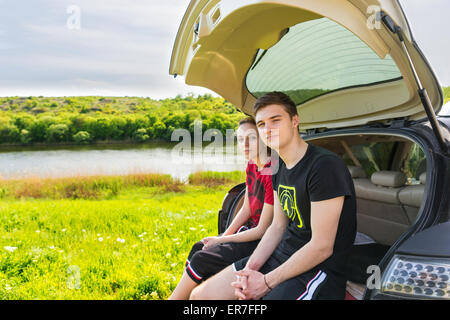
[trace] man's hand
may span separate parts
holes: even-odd
[[[266,284],[263,274],[257,271],[248,269],[244,269],[235,273],[239,280],[231,284],[235,289],[235,295],[241,300],[258,300],[267,294],[270,290]]]

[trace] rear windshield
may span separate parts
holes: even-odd
[[[384,59],[380,59],[370,48],[350,31],[327,18],[321,18],[298,24],[290,28],[281,40],[268,50],[259,49],[246,78],[246,84],[249,92],[257,98],[270,91],[281,91],[289,95],[297,105],[324,94],[351,87],[368,85],[402,79],[401,74],[391,57],[387,55]]]

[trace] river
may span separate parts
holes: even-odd
[[[190,173],[201,171],[224,171],[245,170],[245,163],[243,155],[236,152],[237,148],[213,150],[203,147],[195,151],[191,148],[180,150],[175,149],[176,144],[164,143],[147,143],[143,144],[115,144],[88,146],[16,147],[0,147],[0,177],[7,179],[27,177],[57,177],[99,175],[122,175],[136,173],[157,173],[168,174],[185,182]]]

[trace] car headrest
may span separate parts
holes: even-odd
[[[352,178],[354,179],[357,178],[366,178],[367,176],[363,168],[356,166],[348,166],[348,168]]]
[[[371,182],[374,184],[382,186],[391,187],[400,187],[404,185],[407,180],[406,176],[403,172],[397,171],[379,171],[374,173],[373,173],[371,177]]]
[[[423,172],[419,177],[420,183],[422,184],[426,184],[426,172]]]

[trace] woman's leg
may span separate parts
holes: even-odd
[[[174,290],[169,298],[169,300],[188,300],[192,291],[198,284],[191,279],[186,272],[186,270],[184,270],[181,278],[180,281],[177,286]]]
[[[180,281],[177,286],[174,290],[168,300],[188,300],[192,290],[199,284],[193,280],[187,273],[185,268],[182,275]],[[187,268],[195,253],[201,251],[203,247],[203,243],[200,241],[195,243],[192,248],[190,252],[186,264]]]

